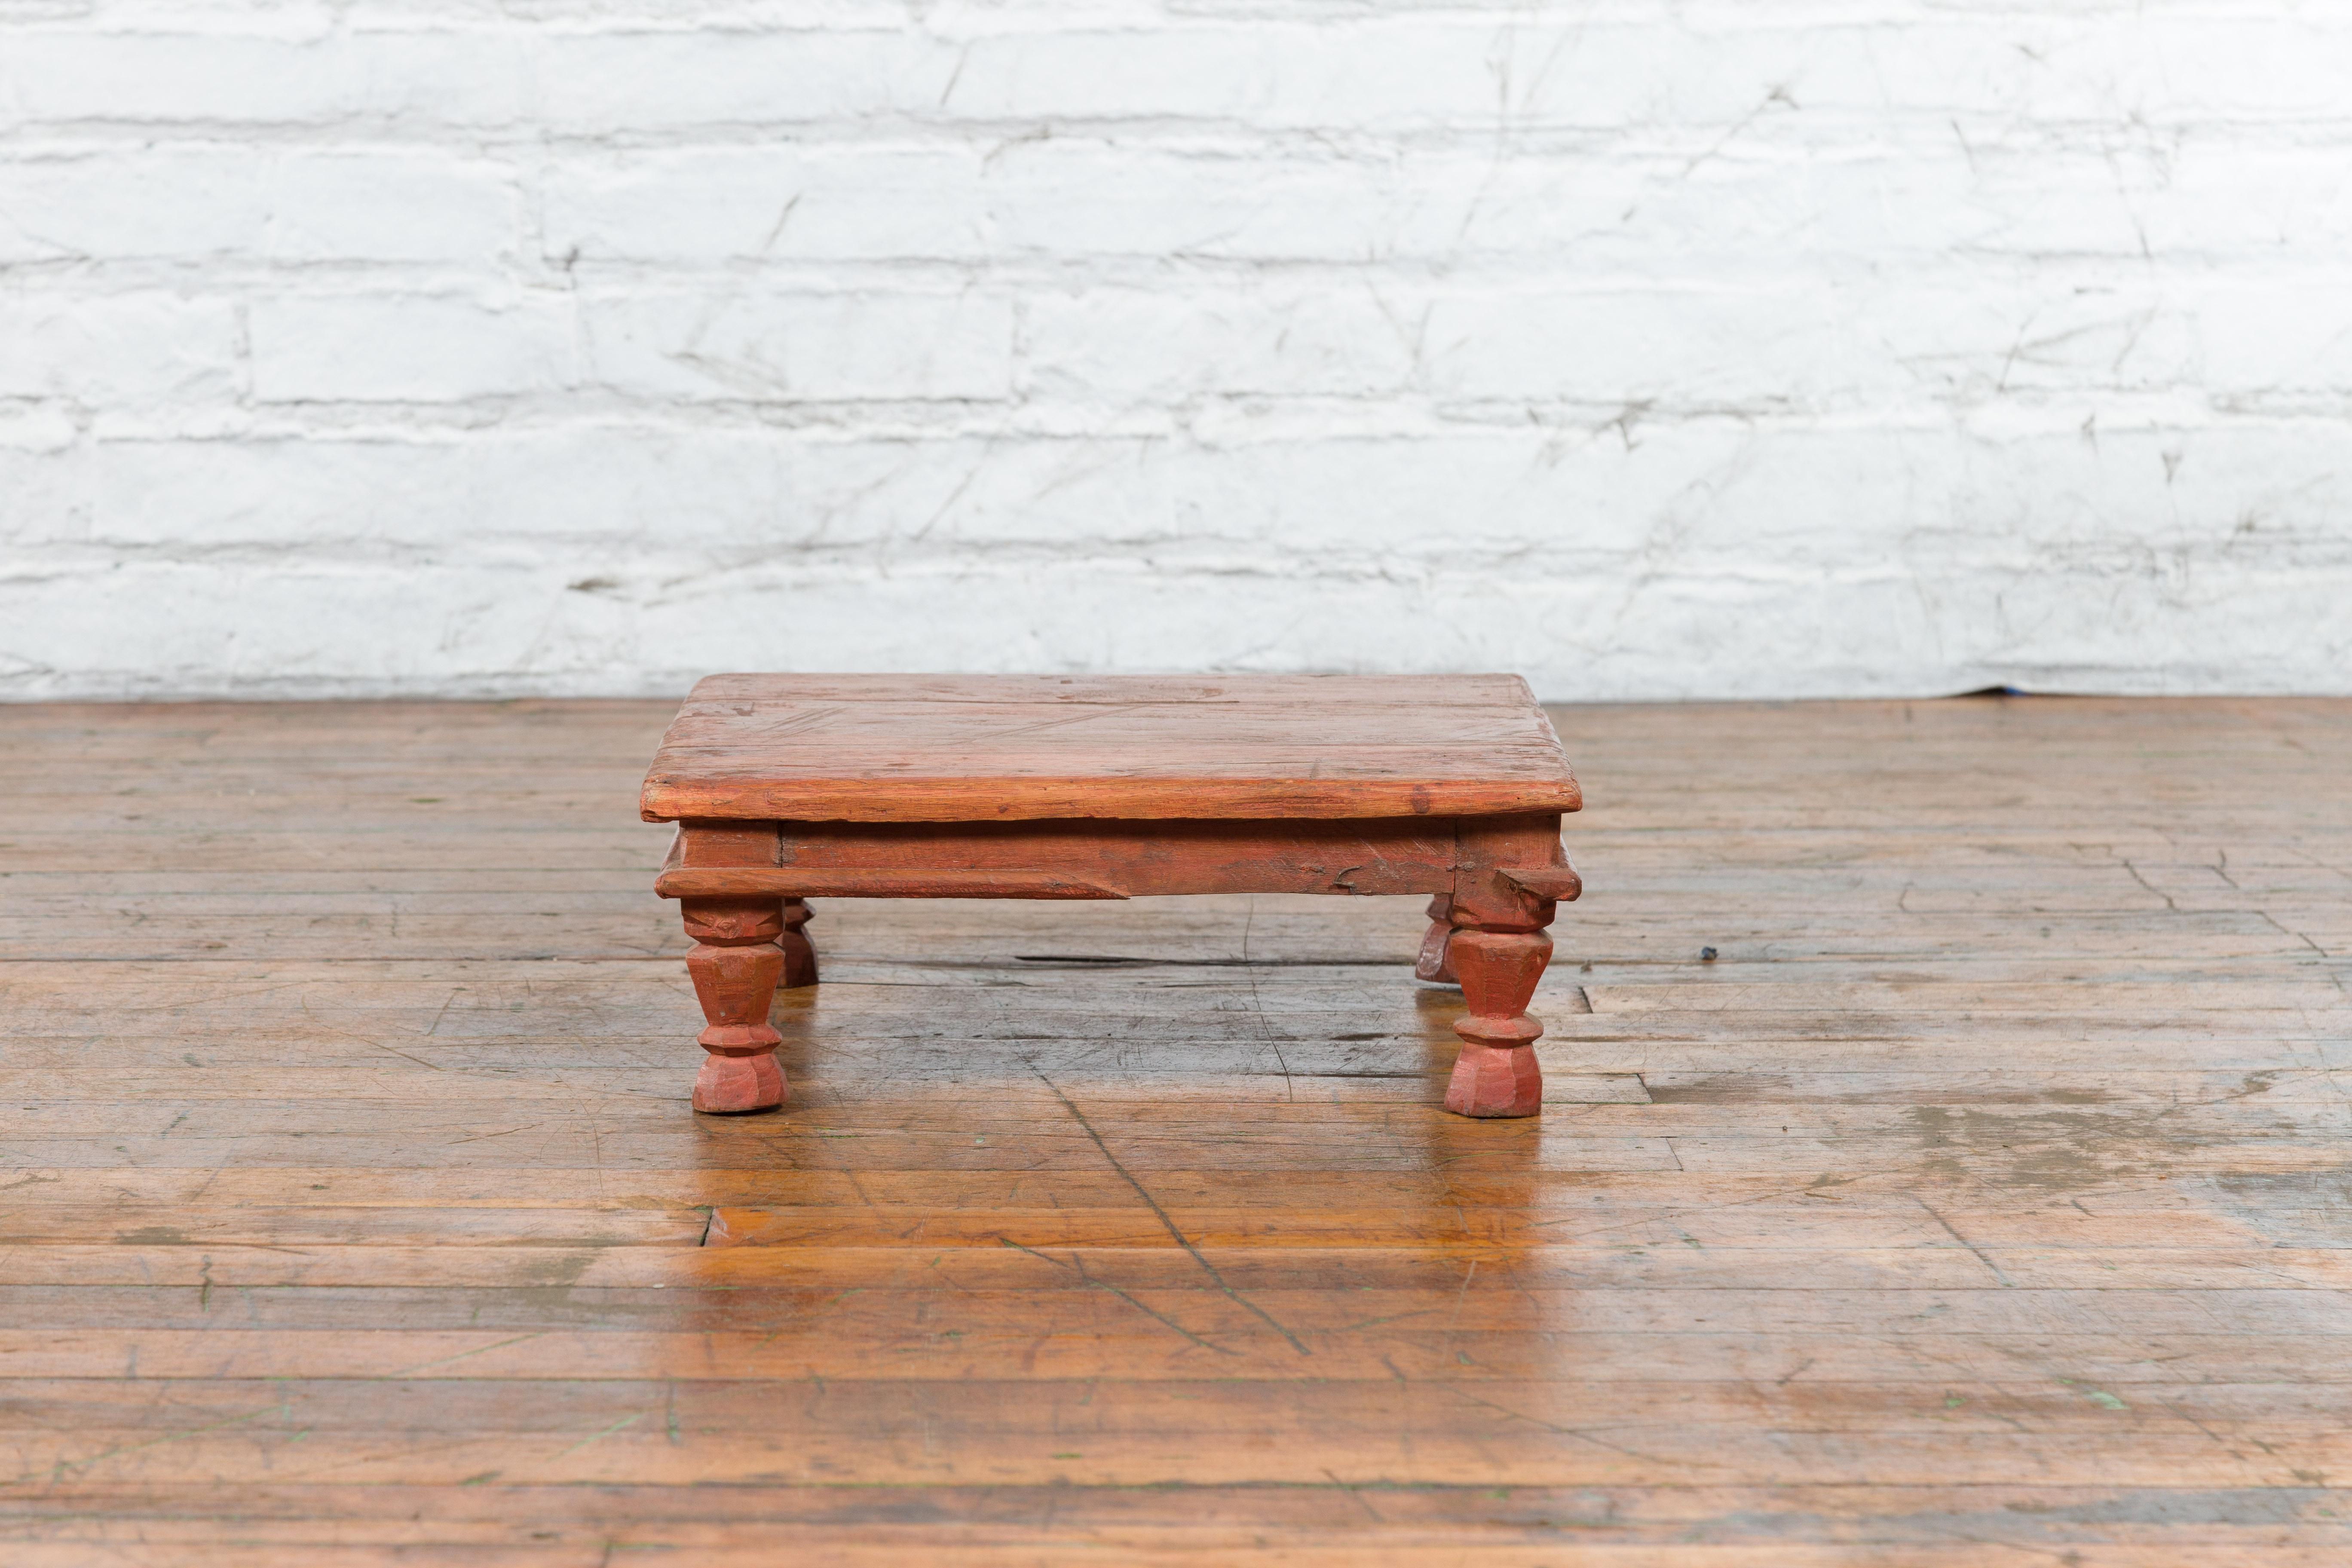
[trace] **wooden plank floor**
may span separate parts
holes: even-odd
[[[814,928],[828,981],[779,1005],[795,1103],[769,1117],[697,1120],[685,1106],[698,1053],[674,911],[646,891],[667,833],[634,820],[635,785],[669,709],[637,703],[0,708],[0,1069],[6,1086],[0,1260],[0,1562],[47,1564],[1066,1563],[2287,1565],[2352,1562],[2352,702],[2020,700],[1560,710],[1591,805],[1569,833],[1588,884],[1538,1002],[1551,1101],[1539,1122],[1467,1122],[1438,1110],[1458,997],[1410,982],[1417,901],[1255,898],[1087,905],[822,905]]]

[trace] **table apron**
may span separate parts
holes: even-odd
[[[1454,893],[1460,875],[1528,867],[1530,875],[1556,875],[1564,866],[1557,812],[1499,816],[1314,819],[1037,819],[989,823],[916,824],[684,821],[656,888],[664,898],[719,898],[739,896],[1095,899],[1231,892],[1285,892],[1367,895]]]

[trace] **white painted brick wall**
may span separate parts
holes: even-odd
[[[2352,691],[2352,4],[2310,0],[0,0],[0,696],[662,692],[715,668],[1522,669],[1551,698],[1933,692],[2004,682],[2048,689]]]

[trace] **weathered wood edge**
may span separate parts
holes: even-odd
[[[1570,773],[1561,779],[1515,783],[1489,780],[1202,780],[1177,776],[1103,780],[974,777],[947,780],[850,779],[720,785],[685,783],[649,773],[640,793],[640,816],[647,822],[706,819],[934,823],[1051,819],[1176,820],[1206,818],[1331,819],[1484,816],[1581,810],[1581,789]]]
[[[1043,900],[1126,900],[1133,896],[1122,889],[1051,871],[871,868],[666,868],[656,880],[656,892],[664,899],[773,895],[814,898],[997,898]],[[1582,891],[1580,877],[1570,867],[1496,868],[1496,875],[1536,897],[1573,902]]]

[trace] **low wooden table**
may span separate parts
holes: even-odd
[[[805,932],[811,898],[1106,899],[1233,891],[1433,896],[1417,975],[1461,984],[1468,1009],[1444,1106],[1468,1117],[1532,1116],[1541,1106],[1540,1075],[1531,1047],[1543,1026],[1525,1011],[1550,954],[1554,903],[1581,891],[1559,843],[1560,814],[1580,809],[1580,795],[1554,730],[1517,676],[1125,678],[730,675],[702,679],[667,731],[643,786],[641,816],[679,826],[656,891],[679,900],[692,948],[686,962],[706,1017],[694,1109],[721,1114],[774,1108],[787,1096],[768,1014],[776,988],[816,984],[816,954]]]

